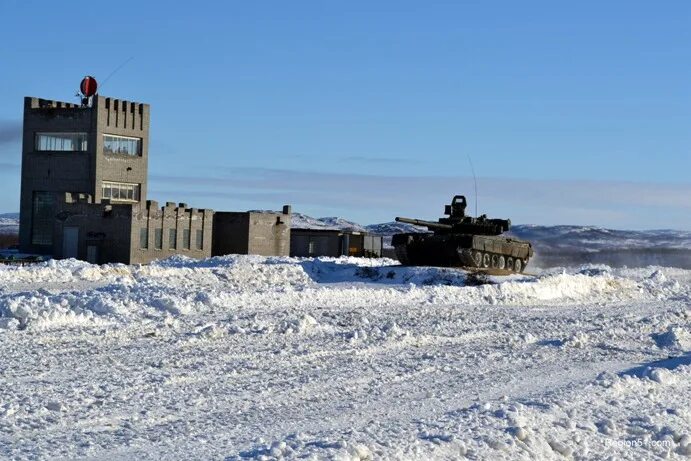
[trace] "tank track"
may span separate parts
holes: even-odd
[[[513,257],[500,254],[477,250],[469,249],[459,249],[459,256],[465,267],[480,269],[494,269],[505,270],[514,273],[522,273],[528,263],[529,259]]]

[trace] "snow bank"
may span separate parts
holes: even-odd
[[[691,271],[659,267],[619,269],[596,265],[552,269],[531,275],[477,277],[455,269],[403,267],[385,259],[230,256],[198,260],[176,257],[146,266],[94,265],[69,259],[21,267],[0,267],[0,346],[4,352],[0,377],[0,457],[9,459],[74,458],[111,459],[367,459],[418,460],[445,459],[590,459],[605,453],[617,459],[682,458],[690,455],[691,393],[689,338],[691,319]]]
[[[105,265],[100,266],[74,260],[55,261],[20,267],[12,266],[0,267],[3,290],[0,294],[0,316],[16,318],[23,328],[94,324],[134,321],[138,318],[165,314],[186,315],[217,309],[237,311],[250,304],[308,309],[318,306],[327,308],[345,305],[363,306],[381,306],[390,304],[431,305],[447,304],[468,305],[480,303],[524,306],[598,301],[604,303],[677,298],[690,299],[689,286],[667,278],[662,269],[617,272],[608,268],[594,267],[556,270],[534,276],[484,277],[480,280],[460,270],[439,268],[403,267],[388,259],[371,260],[356,258],[306,258],[231,256],[194,260],[179,256],[146,266]],[[672,332],[673,337],[659,340],[688,344],[683,332]],[[62,284],[62,289],[26,290],[38,283],[48,287]],[[186,288],[189,283],[204,289],[192,293]],[[76,290],[65,289],[63,285],[85,288]]]

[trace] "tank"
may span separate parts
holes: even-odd
[[[424,266],[461,267],[471,269],[504,271],[512,273],[522,273],[533,254],[532,245],[526,241],[500,236],[510,229],[511,223],[509,219],[490,219],[485,215],[474,217],[467,216],[465,212],[467,205],[465,196],[455,195],[450,205],[445,206],[445,216],[436,222],[400,217],[396,217],[396,221],[427,227],[430,233],[401,233],[393,235],[392,244],[399,260],[403,265]]]

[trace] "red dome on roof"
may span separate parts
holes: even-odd
[[[81,82],[80,86],[80,90],[83,95],[88,98],[96,94],[97,90],[97,82],[95,78],[91,76],[85,76]]]

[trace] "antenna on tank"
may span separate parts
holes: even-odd
[[[471,168],[472,175],[473,173],[474,185],[475,207],[475,216],[478,216],[478,194],[477,179],[474,168],[472,160],[470,155],[468,153],[467,157]]]

